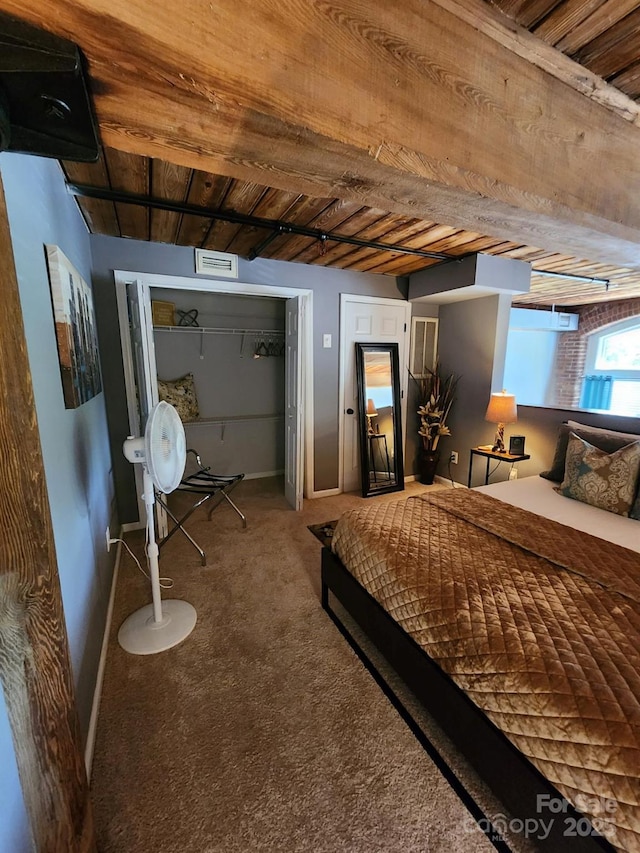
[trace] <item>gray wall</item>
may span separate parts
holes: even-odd
[[[339,305],[341,292],[402,299],[405,295],[393,277],[259,259],[252,262],[239,259],[239,281],[276,286],[307,288],[313,291],[313,331],[315,442],[314,449],[314,489],[321,490],[335,488],[338,484]],[[101,353],[119,511],[123,522],[138,519],[133,477],[130,464],[120,460],[122,439],[127,435],[126,409],[113,276],[114,269],[201,278],[194,273],[194,250],[189,248],[93,235],[91,242],[93,261],[93,276],[101,337]],[[331,333],[333,344],[329,350],[322,347],[324,333]]]
[[[472,287],[475,283],[479,256],[475,254],[457,261],[438,264],[409,275],[408,298],[418,304],[421,297],[430,296],[455,290],[461,290]]]
[[[559,332],[512,328],[509,332],[505,368],[505,388],[511,393],[515,393],[518,404],[537,406],[545,406],[551,398],[553,390],[553,370],[559,336]]]
[[[415,273],[409,277],[408,298],[412,301],[455,292],[457,299],[469,300],[480,296],[479,289],[486,295],[493,293],[501,293],[505,295],[528,292],[530,287],[531,265],[527,262],[511,258],[478,253],[458,260],[441,263]],[[472,292],[471,287],[477,292]]]
[[[492,388],[492,381],[500,385],[502,377],[495,378],[496,364],[504,347],[508,325],[508,312],[502,310],[503,296],[491,296],[482,298],[441,305],[439,315],[439,356],[444,374],[453,373],[459,376],[456,397],[449,420],[451,437],[441,439],[438,475],[448,476],[447,459],[451,451],[459,451],[459,464],[450,466],[454,481],[466,484],[469,460],[469,448],[492,440],[495,430],[494,426],[484,421],[484,416]]]
[[[525,452],[531,455],[531,459],[518,464],[519,476],[532,476],[550,467],[554,453],[559,425],[564,421],[571,420],[590,425],[630,433],[640,433],[640,419],[584,411],[523,406],[518,405],[518,422],[505,429],[505,434],[520,434],[525,436]],[[502,465],[500,469],[491,481],[506,479],[509,465]]]
[[[0,155],[0,165],[5,191],[45,469],[61,585],[81,726],[86,737],[110,589],[114,551],[108,556],[104,542],[105,529],[110,522],[113,486],[103,393],[75,410],[65,410],[57,353],[53,316],[44,248],[44,243],[57,244],[86,280],[90,281],[90,245],[86,228],[71,197],[66,192],[61,170],[56,161],[5,153]],[[0,703],[0,850],[21,853],[31,849],[3,696]]]

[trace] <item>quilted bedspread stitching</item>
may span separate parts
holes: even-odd
[[[620,850],[638,850],[640,846],[640,601],[640,556],[628,550],[503,503],[481,493],[453,490],[348,512],[338,522],[332,548],[359,581],[530,760],[579,809],[586,798],[612,798],[618,804],[613,816],[582,809],[590,817],[611,820],[607,835]]]

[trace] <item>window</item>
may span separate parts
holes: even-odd
[[[416,378],[425,378],[427,369],[434,369],[437,355],[438,318],[414,316],[412,322],[410,372]]]
[[[590,336],[587,353],[580,408],[602,409],[626,416],[640,417],[640,322],[637,316]]]

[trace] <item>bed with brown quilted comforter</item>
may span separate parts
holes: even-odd
[[[602,832],[618,850],[640,851],[640,554],[475,492],[450,490],[344,513],[336,528],[331,548],[357,580],[558,790]]]

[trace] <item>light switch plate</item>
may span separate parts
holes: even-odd
[[[323,334],[323,348],[331,348],[332,344],[332,335],[330,334]]]

